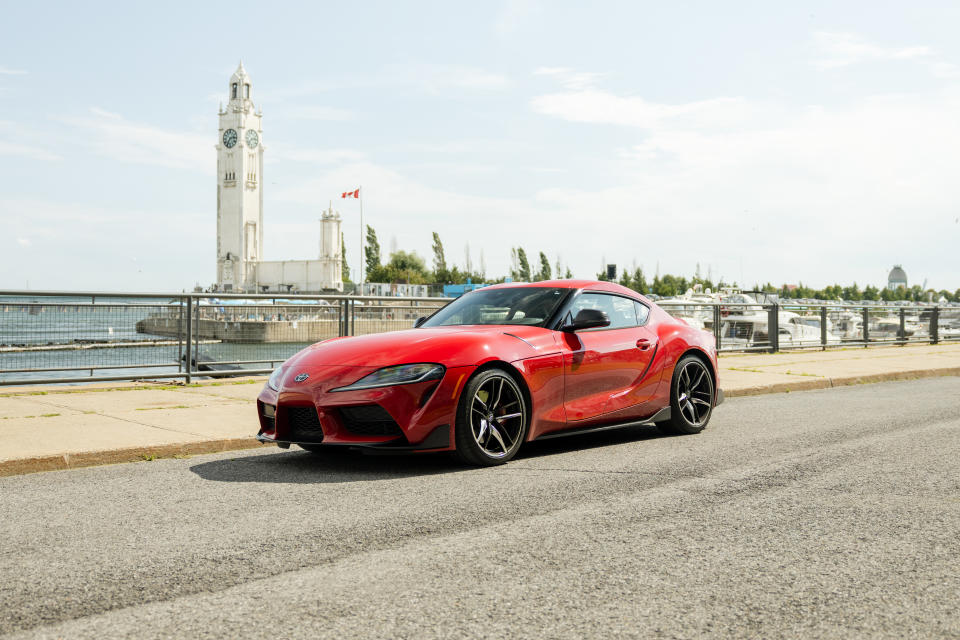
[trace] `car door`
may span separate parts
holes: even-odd
[[[645,326],[638,326],[638,305],[643,311],[647,309],[628,297],[596,292],[584,292],[574,299],[568,317],[574,317],[581,309],[590,308],[603,310],[612,321],[608,327],[563,333],[564,355],[564,405],[568,421],[575,422],[597,418],[611,412],[623,410],[645,401],[652,392],[652,387],[641,384],[656,350],[656,335]]]

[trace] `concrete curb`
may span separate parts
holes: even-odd
[[[254,448],[266,446],[252,437],[246,438],[236,438],[140,447],[135,447],[113,450],[75,453],[9,460],[0,462],[0,477],[27,474],[36,472],[62,470],[109,464],[145,461],[161,458],[213,453]]]
[[[142,461],[179,456],[205,454],[272,446],[261,443],[252,437],[246,438],[233,438],[143,447],[135,447],[113,450],[75,453],[0,461],[0,477],[26,474],[45,471],[63,470],[100,465]],[[725,398],[761,395],[797,391],[801,391],[891,381],[953,376],[960,376],[960,367],[954,367],[835,378],[820,378],[799,380],[795,383],[782,383],[737,389],[724,390]]]
[[[795,383],[782,383],[729,390],[724,390],[726,398],[820,389],[890,381],[919,379],[937,377],[960,376],[960,367],[898,372],[834,378],[818,378],[803,380],[799,380]]]

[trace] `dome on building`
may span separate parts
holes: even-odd
[[[895,265],[888,275],[888,287],[891,289],[895,289],[900,286],[907,287],[907,276],[901,265]]]

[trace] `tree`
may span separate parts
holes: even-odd
[[[366,269],[368,276],[367,280],[377,282],[369,275],[375,272],[381,267],[381,252],[380,245],[377,238],[375,230],[369,225],[367,225],[366,245],[364,251],[366,262]]]
[[[341,267],[342,273],[341,280],[345,283],[351,283],[348,264],[347,260],[347,256],[343,231],[341,234],[341,250],[342,262]]]
[[[429,278],[424,260],[414,253],[399,250],[391,254],[390,259],[387,264],[378,266],[370,273],[369,280],[375,282],[426,284]]]
[[[539,252],[540,262],[540,271],[536,275],[535,279],[539,281],[550,280],[552,277],[551,267],[548,259],[544,252]]]
[[[519,265],[519,276],[521,281],[528,282],[532,279],[530,267],[525,250],[519,246],[517,249],[517,253]]]
[[[573,275],[569,267],[569,266],[568,266],[565,271],[564,279],[572,279]],[[960,290],[957,291],[960,292]]]
[[[433,267],[435,272],[439,273],[447,271],[447,267],[444,250],[441,240],[438,233],[434,231],[432,235],[433,237],[433,243],[432,248],[434,256],[433,261]]]

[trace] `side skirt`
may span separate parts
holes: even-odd
[[[538,441],[562,437],[592,433],[623,428],[641,426],[654,426],[659,422],[669,421],[671,414],[671,409],[669,406],[660,410],[655,414],[647,419],[617,423],[605,425],[572,429],[566,429],[552,432],[539,436],[533,440]]]

